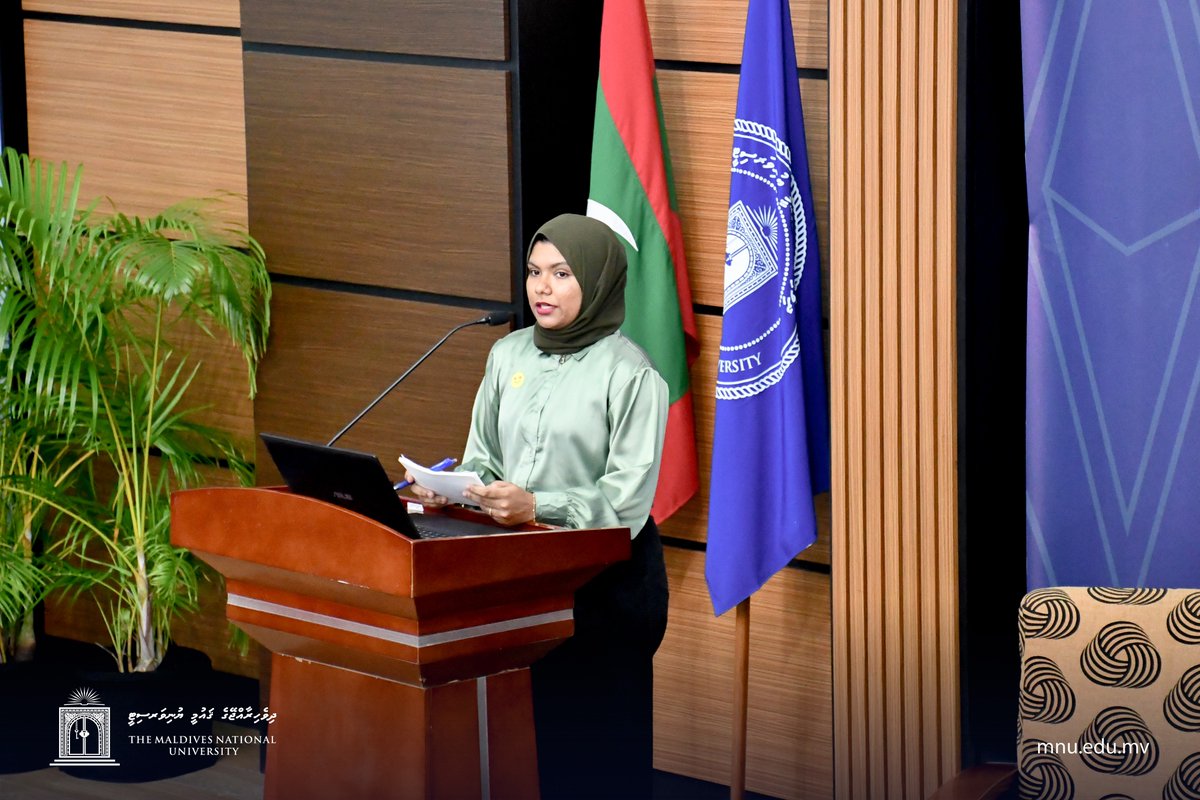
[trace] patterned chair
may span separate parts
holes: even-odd
[[[1143,800],[1200,800],[1200,591],[1189,589],[1124,589],[1063,587],[1032,591],[1022,599],[1019,616],[1022,659],[1018,741],[1019,797],[1023,800]]]
[[[1022,661],[1018,727],[1018,780],[1013,784],[1011,765],[988,764],[969,768],[941,787],[930,800],[1156,800],[1200,800],[1200,591],[1193,589],[1126,589],[1063,587],[1032,591],[1023,598],[1018,612]]]

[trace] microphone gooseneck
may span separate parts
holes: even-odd
[[[448,340],[453,334],[465,328],[478,325],[484,325],[495,326],[505,324],[512,319],[512,311],[494,311],[478,319],[463,323],[453,328],[446,334],[382,392],[364,408],[327,442],[325,446],[333,446],[336,442],[415,370],[422,363]]]

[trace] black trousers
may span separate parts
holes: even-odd
[[[661,541],[652,518],[633,540],[631,559],[606,569],[575,593],[575,635],[531,667],[541,800],[650,799],[652,790],[653,725],[653,658],[666,629],[668,593]]]

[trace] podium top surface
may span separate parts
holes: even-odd
[[[597,571],[630,555],[630,531],[626,528],[576,530],[541,527],[489,535],[415,540],[364,516],[320,500],[292,494],[283,488],[210,488],[179,491],[172,495],[171,542],[187,548],[231,579],[293,588],[287,584],[323,582],[411,599],[531,583]]]

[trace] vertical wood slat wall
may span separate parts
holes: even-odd
[[[838,798],[925,798],[959,768],[956,476],[955,170],[957,1],[951,0],[887,0],[879,5],[830,0],[831,256],[831,356],[834,464],[832,561],[833,565],[835,782]]]

